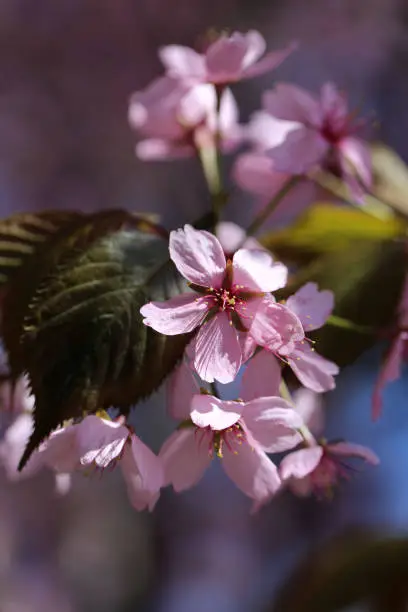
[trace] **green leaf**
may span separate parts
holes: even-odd
[[[336,612],[354,604],[375,603],[375,610],[405,610],[408,597],[408,539],[385,539],[371,535],[352,531],[329,542],[302,561],[280,590],[274,604],[270,607],[271,612]]]
[[[364,211],[328,204],[316,204],[311,207],[291,226],[280,231],[266,234],[261,240],[262,244],[280,258],[295,262],[308,260],[320,255],[344,250],[349,248],[353,248],[357,241],[380,241],[403,235],[405,227],[401,221],[393,217],[386,219],[380,219],[367,215]]]
[[[331,325],[327,325],[310,335],[316,342],[317,351],[342,366],[353,362],[377,341],[379,333],[384,331],[394,320],[397,306],[407,268],[407,255],[404,241],[357,241],[350,250],[328,253],[314,261],[292,277],[287,287],[278,292],[277,297],[285,299],[305,283],[311,281],[316,282],[320,289],[331,289],[335,295],[335,303],[334,316],[351,322],[349,328]],[[360,327],[372,329],[372,334],[355,331]]]
[[[54,236],[42,253],[27,259],[23,267],[25,273],[8,284],[3,313],[5,343],[11,363],[16,364],[16,371],[26,370],[35,397],[34,430],[20,464],[21,469],[41,441],[66,420],[115,406],[123,413],[127,413],[132,406],[155,390],[180,359],[190,336],[162,336],[144,325],[139,311],[141,306],[150,300],[164,300],[185,290],[174,266],[169,260],[167,242],[155,227],[124,211],[111,211],[85,216],[62,229],[58,239]]]

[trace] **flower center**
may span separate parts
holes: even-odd
[[[234,311],[238,305],[242,304],[245,301],[233,291],[223,288],[217,289],[209,288],[208,298],[213,302],[213,307],[217,307],[220,311]]]
[[[202,428],[196,427],[196,435],[201,437],[199,443],[201,444],[204,439],[208,442],[208,448],[209,454],[212,459],[215,455],[222,459],[225,446],[232,453],[237,454],[236,446],[242,444],[246,438],[245,433],[240,423],[237,423],[223,430],[217,431],[212,430],[210,427]]]

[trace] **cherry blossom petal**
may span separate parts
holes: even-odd
[[[195,284],[205,287],[211,287],[220,288],[225,274],[226,266],[225,256],[221,245],[217,238],[213,235],[206,231],[196,230],[191,225],[185,225],[184,229],[180,229],[171,232],[170,237],[169,246],[170,256],[179,271],[186,279]]]
[[[190,345],[189,351],[193,356],[194,367],[198,374],[204,381],[213,382],[216,380],[224,384],[233,381],[239,370],[242,360],[240,343],[238,339],[237,332],[230,322],[226,313],[220,312],[202,326]]]
[[[279,362],[275,356],[267,351],[261,350],[250,360],[243,374],[240,396],[245,402],[261,397],[279,396],[280,393],[279,388],[281,380],[281,368]]]
[[[190,416],[193,423],[200,428],[210,427],[213,431],[221,431],[228,428],[237,423],[241,416],[244,409],[244,404],[240,402],[230,401],[223,401],[213,396],[212,395],[194,395],[191,405],[191,412]]]
[[[251,78],[265,73],[276,68],[290,55],[297,49],[298,45],[294,42],[293,42],[284,49],[267,53],[262,59],[244,70],[243,78]]]
[[[261,152],[251,152],[242,154],[238,157],[233,167],[232,174],[234,180],[242,189],[264,198],[271,199],[275,193],[282,188],[284,184],[289,179],[286,174],[279,173],[274,170],[273,162],[268,156]],[[248,248],[246,244],[244,248]]]
[[[80,461],[82,465],[89,465],[94,463],[97,467],[104,468],[108,467],[113,461],[121,456],[125,443],[129,436],[129,432],[128,428],[117,422],[106,420],[91,414],[85,418],[76,428],[76,435],[79,452],[81,457]]]
[[[217,224],[216,229],[216,234],[221,244],[224,251],[228,256],[232,256],[240,247],[248,249],[262,249],[261,245],[255,238],[246,236],[245,230],[233,222],[224,221]]]
[[[241,78],[242,71],[251,61],[255,61],[264,52],[266,44],[260,35],[247,41],[247,36],[235,31],[231,36],[222,35],[208,49],[205,57],[208,74],[207,79],[213,83],[225,83],[232,82]],[[258,46],[261,42],[261,47]]]
[[[329,146],[326,140],[316,130],[303,127],[290,132],[283,143],[275,147],[268,149],[266,153],[273,160],[276,170],[280,172],[296,175],[301,175],[305,174],[313,167],[322,162],[328,150]]]
[[[182,99],[186,94],[188,88],[179,81],[166,77],[162,77],[153,81],[146,89],[134,93],[131,97],[128,114],[128,118],[131,126],[145,135],[153,138],[170,139],[175,139],[183,137],[183,129],[177,120],[177,109]]]
[[[193,331],[204,319],[208,311],[208,306],[206,301],[202,298],[197,298],[195,293],[189,293],[180,295],[163,302],[151,302],[143,306],[140,310],[140,312],[144,318],[143,323],[158,332],[168,335],[176,335]]]
[[[190,79],[203,80],[205,76],[205,65],[204,56],[198,53],[191,48],[179,45],[169,45],[160,48],[158,52],[160,60],[162,61],[168,75],[179,80],[185,78]]]
[[[196,432],[195,428],[185,428],[174,432],[165,442],[160,450],[159,457],[161,459],[164,471],[164,485],[171,483],[176,493],[190,488],[198,482],[211,462],[211,457],[208,442],[212,439],[207,437],[205,431],[201,432]]]
[[[194,395],[200,392],[199,387],[192,371],[184,360],[173,372],[169,378],[167,384],[167,411],[174,419],[181,420],[189,419],[191,402]]]
[[[322,395],[304,387],[301,387],[292,395],[296,410],[312,433],[316,435],[320,434],[324,428],[324,415]]]
[[[295,446],[300,443],[302,439],[297,430],[301,428],[304,424],[299,414],[292,408],[290,404],[280,397],[261,397],[248,402],[245,406],[243,413],[242,419],[254,440],[264,451],[273,453],[287,450]]]
[[[250,330],[250,334],[259,345],[264,347],[273,352],[285,355],[293,351],[296,343],[304,338],[303,326],[297,316],[293,313],[285,306],[274,302],[270,300],[264,300],[258,309],[254,320]]]
[[[231,129],[235,129],[239,120],[239,108],[231,89],[227,88],[223,92],[221,97],[218,123],[214,125],[214,130],[218,128],[223,136],[227,136]]]
[[[286,286],[288,271],[284,264],[278,262],[274,262],[270,254],[264,250],[257,250],[239,249],[234,255],[232,264],[233,266],[233,284],[237,286],[242,286],[244,291],[264,292],[271,292]]]
[[[297,122],[301,123],[310,127],[320,127],[323,118],[323,114],[318,101],[304,89],[288,83],[278,83],[273,90],[266,91],[263,95],[262,100],[264,109],[272,116],[282,120]]]
[[[376,454],[370,449],[364,446],[352,443],[346,442],[338,442],[336,443],[331,443],[327,445],[327,449],[333,454],[340,456],[347,457],[352,457],[359,458],[373,465],[378,465],[380,461]]]
[[[387,354],[375,384],[372,399],[372,418],[375,420],[379,418],[382,410],[382,394],[385,387],[388,383],[392,383],[400,378],[405,345],[408,344],[408,332],[401,332],[393,341]]]
[[[302,384],[313,391],[319,393],[331,390],[335,387],[335,383],[334,376],[338,374],[339,370],[338,366],[333,362],[326,359],[313,350],[305,340],[303,343],[298,345],[294,351],[287,357],[288,363],[299,380]]]
[[[240,445],[233,443],[232,452],[226,447],[222,461],[223,468],[228,476],[243,493],[256,501],[258,507],[273,496],[280,489],[281,481],[276,466],[259,447],[250,445],[244,442]]]
[[[254,354],[257,348],[257,344],[250,334],[245,332],[238,332],[238,340],[241,348],[242,358],[242,364],[246,363]]]
[[[159,496],[159,492],[164,482],[164,474],[161,461],[138,437],[132,434],[127,444],[120,463],[131,503],[138,510],[142,510],[147,506],[152,510]]]
[[[290,134],[305,128],[302,124],[298,122],[284,120],[276,118],[264,111],[257,111],[251,115],[251,119],[249,124],[246,129],[248,139],[256,146],[257,152],[264,152],[284,144],[288,138]],[[272,162],[271,167],[276,171],[277,169]]]
[[[319,464],[323,455],[323,448],[319,445],[301,449],[290,453],[281,461],[279,469],[280,476],[284,480],[291,478],[302,479],[313,472]]]
[[[370,150],[368,144],[358,138],[352,137],[342,138],[338,146],[341,155],[345,157],[352,167],[359,180],[366,189],[370,189],[372,184],[372,163]]]
[[[298,317],[302,323],[306,332],[319,328],[324,324],[332,312],[334,305],[334,295],[332,291],[327,290],[319,291],[316,283],[310,282],[301,287],[296,293],[288,298],[286,302],[287,307],[291,309]]]

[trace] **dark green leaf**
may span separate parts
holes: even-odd
[[[109,211],[75,218],[46,240],[42,251],[34,251],[24,262],[18,275],[14,275],[8,282],[3,307],[4,338],[14,377],[26,370],[35,397],[34,430],[21,462],[22,467],[38,444],[63,421],[113,406],[126,414],[131,406],[156,389],[181,357],[189,337],[185,336],[166,337],[156,333],[141,322],[140,307],[151,299],[164,300],[181,291],[180,278],[169,258],[167,242],[155,226],[124,211]]]

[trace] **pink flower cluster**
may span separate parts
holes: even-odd
[[[252,500],[254,511],[287,486],[300,495],[325,493],[347,475],[343,458],[359,458],[374,465],[378,460],[369,449],[343,441],[328,441],[315,437],[322,432],[318,395],[334,389],[338,366],[319,354],[308,334],[324,325],[334,308],[334,295],[309,281],[284,302],[276,298],[276,292],[287,286],[289,270],[243,230],[230,222],[218,222],[214,234],[188,225],[169,233],[169,256],[185,282],[185,292],[164,302],[148,302],[139,310],[144,324],[163,335],[192,334],[183,359],[167,384],[169,414],[180,423],[155,455],[141,440],[122,416],[113,421],[107,413],[89,416],[56,429],[33,454],[21,475],[29,477],[45,467],[55,471],[59,492],[68,490],[72,471],[91,472],[120,466],[132,505],[138,510],[154,508],[163,487],[170,485],[177,491],[187,490],[198,482],[214,458],[220,461],[227,476]],[[135,154],[144,161],[198,155],[201,159],[213,200],[213,215],[219,221],[222,194],[219,161],[220,154],[233,151],[246,140],[254,148],[236,159],[232,175],[240,186],[266,199],[273,198],[292,176],[309,176],[318,167],[343,179],[355,199],[361,202],[371,183],[371,163],[368,148],[359,133],[363,123],[350,113],[345,96],[331,83],[324,85],[317,97],[293,85],[281,83],[263,95],[263,110],[255,113],[246,127],[239,124],[238,106],[229,85],[276,68],[296,49],[294,43],[282,50],[265,54],[267,44],[257,31],[220,35],[201,53],[187,47],[171,45],[158,50],[166,73],[130,98],[129,121],[140,137]],[[0,445],[0,460],[10,478],[22,477],[17,469],[18,460],[31,431],[33,403],[23,381],[19,382],[14,402],[18,407]],[[407,356],[408,282],[402,296],[398,329],[375,391],[375,413],[379,412],[381,388],[397,376],[402,359]],[[217,383],[231,383],[242,373],[240,399],[226,401],[217,396]],[[284,380],[289,367],[301,385],[294,402]],[[268,455],[290,451],[278,465]],[[211,186],[208,170],[218,177],[216,189]]]

